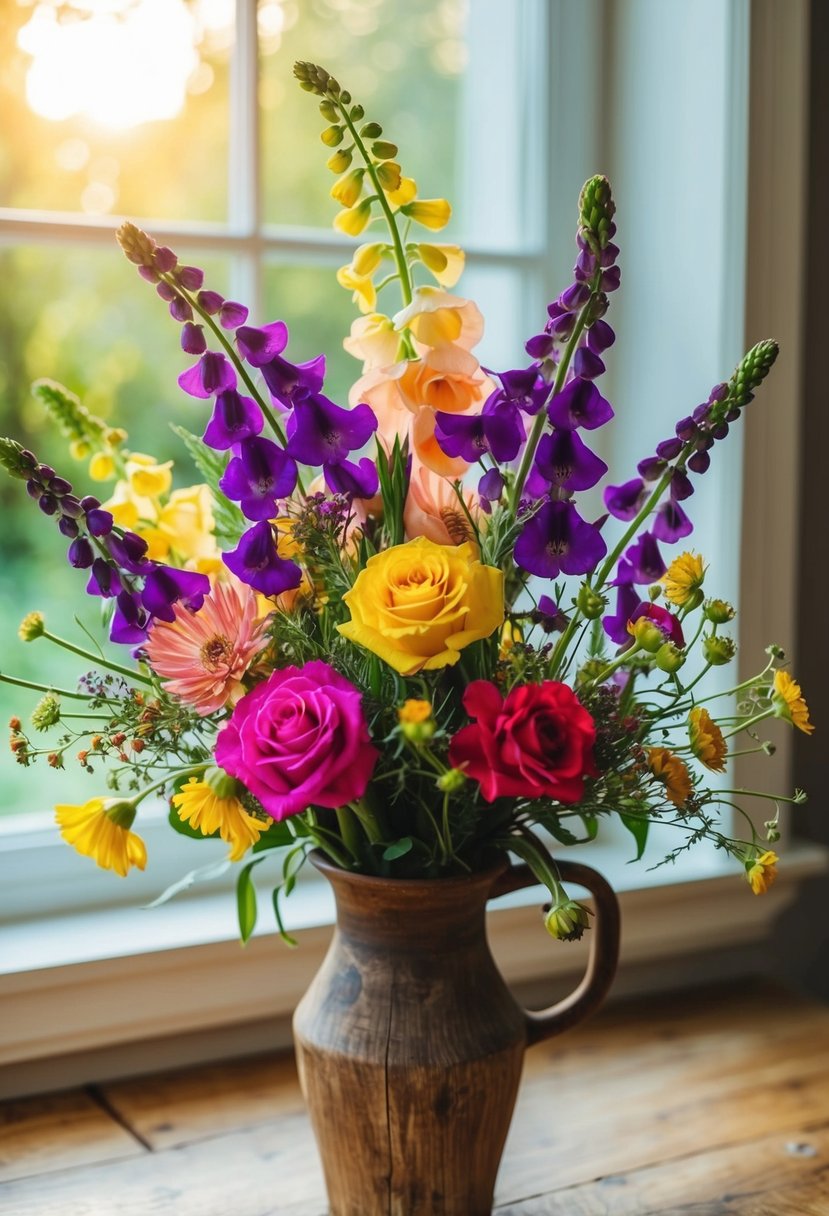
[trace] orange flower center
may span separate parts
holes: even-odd
[[[233,652],[233,648],[229,639],[223,635],[216,635],[201,647],[200,654],[200,659],[203,669],[210,672],[216,672],[221,667],[229,665]]]

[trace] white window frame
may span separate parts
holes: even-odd
[[[7,1029],[0,1050],[0,1093],[4,1076],[13,1090],[73,1082],[82,1063],[56,1065],[53,1011],[57,999],[63,1012],[60,1051],[89,1052],[131,1042],[287,1014],[313,971],[327,940],[330,909],[315,891],[293,900],[287,917],[299,929],[303,948],[295,955],[273,953],[270,930],[261,929],[246,953],[237,946],[233,905],[226,891],[183,900],[153,914],[125,906],[60,914],[68,887],[82,888],[90,905],[98,902],[76,859],[56,836],[50,815],[0,819],[0,862],[21,902],[37,874],[39,918],[22,917],[1,934],[0,992],[4,993]],[[798,419],[778,404],[799,400],[798,347],[805,154],[808,11],[806,0],[733,0],[735,34],[751,20],[751,58],[748,247],[764,255],[749,257],[744,301],[746,336],[752,341],[773,332],[784,347],[761,407],[747,419],[743,481],[740,650],[753,657],[772,638],[794,637],[795,502],[765,494],[769,482],[795,484]],[[674,959],[712,947],[745,946],[761,941],[802,877],[824,863],[816,849],[791,850],[773,898],[749,901],[734,874],[702,858],[676,877],[660,870],[656,882],[640,867],[628,868],[597,848],[585,852],[585,861],[611,872],[624,897],[626,961]],[[232,165],[228,225],[147,224],[157,239],[178,249],[236,254],[240,271],[233,293],[260,304],[264,261],[274,255],[336,265],[352,246],[333,232],[263,226],[257,184],[258,116],[254,89],[245,87],[257,71],[255,4],[237,0],[237,50],[231,79]],[[598,0],[578,4],[535,0],[523,7],[534,46],[547,49],[527,62],[551,65],[546,83],[534,80],[536,95],[547,94],[547,114],[571,112],[581,129],[565,145],[551,119],[545,137],[550,161],[560,167],[566,154],[584,160],[583,178],[598,167],[590,161],[602,119],[578,90],[602,68],[607,8]],[[469,266],[512,266],[527,275],[527,333],[569,265],[573,200],[556,186],[565,174],[553,174],[542,201],[548,215],[538,248],[521,252],[475,247],[468,250]],[[547,972],[571,973],[576,955],[550,962],[549,942],[534,931],[531,892],[492,921],[508,979],[525,980]],[[0,243],[36,242],[111,247],[113,223],[57,214],[0,211]],[[170,856],[174,877],[210,856],[187,847],[185,862],[162,817],[141,829],[153,854]],[[786,741],[756,781],[786,788],[790,774]],[[776,593],[768,595],[762,556],[769,535],[774,536]],[[743,301],[739,268],[730,280],[736,309]],[[736,780],[750,785],[752,765],[740,761]],[[59,891],[55,909],[44,905],[40,895],[49,888]],[[45,1061],[35,1073],[20,1074],[20,1062]],[[99,1065],[105,1073],[125,1069],[122,1060]],[[118,896],[135,904],[134,890],[123,884]]]

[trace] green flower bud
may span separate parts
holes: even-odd
[[[10,438],[0,438],[0,465],[9,475],[21,479],[28,480],[36,467],[37,462],[30,452],[26,451],[20,444]]]
[[[655,654],[665,642],[665,633],[652,621],[646,617],[642,616],[633,623],[633,636],[640,648],[650,653]]]
[[[585,582],[581,584],[577,600],[578,607],[584,617],[590,620],[596,619],[603,614],[607,606],[607,598],[597,593]]]
[[[441,792],[448,793],[456,793],[463,787],[467,780],[466,776],[462,770],[453,768],[448,770],[437,778],[437,787]]]
[[[327,99],[321,102],[319,108],[322,115],[328,122],[335,123],[340,117],[338,107],[331,101]]]
[[[686,657],[673,642],[668,641],[664,643],[656,653],[654,659],[656,667],[667,673],[673,673],[679,670],[686,661]]]
[[[610,242],[609,229],[615,213],[615,205],[612,198],[610,183],[604,175],[596,175],[588,180],[583,187],[579,199],[579,218],[581,235],[587,240],[594,252],[604,248]]]
[[[31,714],[31,723],[37,731],[44,731],[57,724],[60,720],[60,713],[61,709],[58,697],[48,692],[37,704]]]
[[[18,635],[22,641],[28,642],[36,639],[42,636],[45,630],[45,622],[43,614],[37,611],[33,611],[26,615],[19,626]]]
[[[705,618],[712,623],[718,625],[727,623],[735,617],[735,610],[731,604],[726,601],[719,599],[710,599],[705,602],[704,609]]]
[[[372,144],[371,151],[374,157],[381,161],[393,159],[398,154],[398,146],[389,141],[377,141]]]
[[[106,808],[106,816],[117,826],[124,829],[130,829],[136,817],[136,809],[132,802],[125,801],[118,801],[113,806]]]
[[[779,352],[778,344],[772,340],[765,340],[758,343],[747,352],[737,367],[730,381],[727,401],[730,407],[742,408],[752,400],[755,391],[766,377],[776,359]]]
[[[382,133],[382,128],[379,123],[373,121],[364,125],[360,133],[361,137],[368,140],[378,138]]]
[[[364,109],[362,105],[357,104],[350,110],[350,118],[355,123],[361,121],[364,116]]]
[[[655,602],[660,597],[662,590],[660,586],[655,584],[648,587],[648,597],[651,602]]]
[[[240,783],[233,777],[220,768],[213,766],[204,771],[203,779],[217,797],[224,799],[239,796],[243,789]]]
[[[326,70],[318,65],[305,61],[296,61],[293,68],[294,75],[303,89],[322,97],[327,94],[332,97],[337,97],[340,93],[340,84]]]
[[[401,169],[399,164],[393,161],[387,161],[377,166],[376,170],[378,179],[384,190],[391,191],[399,189],[401,182]]]
[[[568,899],[563,903],[552,907],[545,916],[545,928],[557,940],[573,941],[581,939],[585,930],[589,928],[589,920],[590,910],[583,904],[578,901]]]
[[[342,127],[338,125],[332,125],[323,130],[320,136],[323,143],[330,147],[335,147],[342,142],[344,135],[344,131]]]
[[[607,662],[600,658],[593,658],[587,660],[579,669],[576,675],[576,685],[579,686],[589,683],[598,678],[607,666]]]
[[[736,645],[733,639],[727,636],[705,635],[702,644],[704,656],[707,662],[714,666],[725,665],[733,659],[736,653]]]

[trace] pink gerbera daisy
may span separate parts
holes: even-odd
[[[257,618],[257,599],[250,589],[235,581],[214,583],[198,612],[193,612],[179,604],[174,607],[175,620],[171,622],[155,621],[145,648],[151,666],[165,681],[165,689],[193,707],[200,716],[206,716],[229,703],[235,703],[244,692],[242,680],[253,659],[268,643],[264,620]]]

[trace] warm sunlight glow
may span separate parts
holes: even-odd
[[[51,4],[39,2],[17,38],[20,48],[33,58],[26,79],[27,100],[33,112],[57,122],[80,114],[113,129],[126,129],[150,121],[174,118],[181,110],[186,96],[188,79],[200,64],[195,47],[197,35],[194,15],[183,0],[76,0],[58,10]]]

